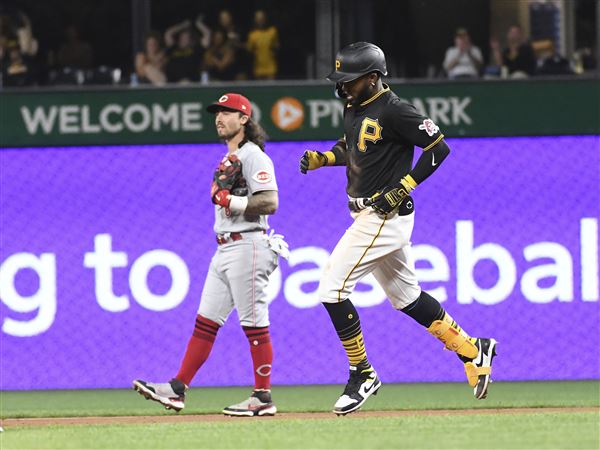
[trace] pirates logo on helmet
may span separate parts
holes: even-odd
[[[365,42],[356,42],[345,47],[338,52],[335,59],[335,68],[327,77],[328,80],[337,83],[344,83],[358,78],[368,73],[377,72],[384,76],[387,75],[387,70],[385,56],[384,52],[377,46],[371,43]]]

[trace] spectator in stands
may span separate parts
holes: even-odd
[[[0,69],[4,77],[5,73],[6,67],[9,61],[9,49],[19,44],[16,36],[16,32],[8,15],[0,14]]]
[[[266,79],[270,80],[275,79],[278,70],[276,57],[276,53],[279,47],[278,31],[276,27],[268,24],[266,13],[262,10],[256,10],[254,18],[254,27],[249,34],[247,45],[248,50],[253,56],[253,74],[255,79]]]
[[[30,18],[23,12],[14,8],[9,7],[0,11],[0,70],[2,70],[3,76],[7,76],[7,70],[10,66],[11,74],[7,83],[16,86],[35,84],[39,81],[39,65],[37,60],[38,48],[39,50],[38,41],[34,38]]]
[[[212,44],[206,52],[204,58],[204,69],[208,71],[210,80],[225,81],[233,80],[235,75],[234,69],[234,51],[226,40],[225,35],[222,30],[216,30],[212,35]]]
[[[2,80],[5,87],[23,87],[33,85],[35,80],[34,71],[28,57],[22,54],[21,50],[18,44],[14,43],[5,50],[7,53],[7,60],[6,64],[3,64]]]
[[[81,69],[90,69],[93,65],[93,51],[91,45],[84,41],[80,40],[78,29],[74,25],[70,25],[65,30],[65,35],[66,41],[60,47],[57,54],[57,63],[59,67],[69,67]]]
[[[479,77],[479,71],[483,62],[483,58],[480,49],[476,46],[472,45],[468,31],[464,28],[458,28],[455,33],[454,46],[447,49],[444,60],[443,65],[449,79],[467,78],[475,78]]]
[[[25,14],[21,12],[19,14],[20,21],[20,25],[17,29],[17,35],[20,49],[21,53],[27,57],[32,58],[36,56],[39,48],[38,43],[33,34],[30,18]]]
[[[597,64],[596,58],[597,50],[593,47],[583,47],[575,50],[573,55],[574,61],[574,72],[577,74],[581,74],[588,71],[595,71]]]
[[[219,12],[218,21],[218,27],[225,35],[226,40],[230,45],[235,46],[241,46],[241,38],[235,26],[231,12],[225,9]]]
[[[155,32],[150,32],[145,39],[145,48],[144,52],[140,52],[136,55],[135,66],[136,73],[138,78],[141,82],[150,83],[154,85],[162,85],[166,83],[166,79],[165,69],[167,62],[167,56],[161,45],[161,38],[159,34]]]
[[[6,45],[18,44],[21,54],[29,58],[35,57],[38,52],[38,42],[33,35],[33,33],[30,19],[23,11],[13,10],[11,12],[0,15],[0,39],[4,38]]]
[[[192,28],[192,22],[188,19],[185,20],[168,28],[164,35],[166,47],[171,47],[176,45],[176,39],[179,32],[183,30],[188,29],[192,31],[192,37],[194,41],[194,45],[198,45],[205,50],[209,47],[211,38],[211,30],[204,22],[204,15],[198,15],[195,20]],[[192,30],[195,27],[199,35]]]
[[[188,20],[171,27],[165,32],[165,42],[168,47],[167,53],[168,59],[166,67],[166,74],[168,82],[173,83],[181,83],[198,82],[200,79],[200,72],[202,64],[204,49],[196,43],[190,21]]]
[[[227,43],[234,53],[233,58],[232,70],[234,73],[234,79],[239,80],[243,80],[248,78],[248,69],[251,65],[250,60],[250,56],[244,44],[242,43],[241,38],[233,19],[231,12],[225,9],[220,11],[218,18],[218,25],[217,29],[223,31]]]
[[[490,43],[492,53],[492,57],[495,65],[506,68],[509,77],[514,78],[520,78],[534,75],[535,71],[536,63],[534,52],[530,44],[525,39],[521,27],[516,25],[510,27],[507,33],[507,47],[501,52],[499,43],[497,39],[492,39]]]
[[[8,14],[4,13],[0,13],[0,39],[6,47],[14,43],[17,43],[16,29],[13,18]]]
[[[556,47],[553,41],[549,41],[547,55],[540,59],[540,61],[537,72],[540,75],[570,75],[575,74],[569,60],[562,56],[556,51]]]

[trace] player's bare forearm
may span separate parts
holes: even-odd
[[[248,204],[243,214],[254,215],[271,215],[275,213],[278,207],[278,191],[259,191],[248,197]]]
[[[409,174],[416,183],[419,184],[429,177],[441,164],[449,154],[450,150],[448,146],[442,138],[436,145],[422,153],[414,167]]]

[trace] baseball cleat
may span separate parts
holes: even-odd
[[[478,353],[477,357],[471,360],[467,360],[464,365],[469,384],[474,388],[474,396],[478,399],[486,399],[488,387],[491,382],[492,361],[496,354],[497,340],[488,338],[477,338],[475,345],[478,349]]]
[[[338,399],[334,406],[333,412],[338,415],[345,415],[359,409],[371,395],[376,395],[382,384],[374,370],[367,372],[360,372],[356,366],[350,366],[350,377],[342,395]]]
[[[174,379],[167,383],[152,383],[141,380],[133,380],[133,389],[148,400],[152,400],[162,404],[167,410],[173,410],[178,412],[184,409],[185,391],[187,390],[187,386],[179,380]]]
[[[237,404],[232,405],[223,409],[223,414],[230,416],[244,417],[263,416],[274,416],[277,411],[277,407],[273,404],[270,391],[260,390],[254,390],[249,398]]]

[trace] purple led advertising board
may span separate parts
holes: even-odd
[[[166,382],[176,373],[191,332],[208,264],[216,246],[212,227],[214,215],[208,192],[213,170],[226,150],[222,144],[208,145],[10,149],[0,149],[0,263],[1,389],[90,388],[128,387],[134,377]],[[416,220],[412,241],[422,287],[436,297],[471,335],[494,337],[500,342],[493,377],[498,380],[600,379],[598,248],[600,141],[599,136],[566,137],[448,139],[452,152],[440,169],[415,192]],[[306,148],[327,150],[332,142],[268,143],[267,150],[275,164],[280,190],[280,208],[269,224],[290,243],[291,255],[272,276],[269,290],[272,339],[275,351],[273,380],[274,384],[345,383],[347,374],[347,361],[329,319],[316,296],[319,274],[337,240],[351,222],[346,206],[344,168],[332,167],[300,175],[297,160]],[[394,310],[372,278],[367,277],[351,297],[360,310],[369,358],[385,382],[464,381],[463,367],[457,358],[408,316]],[[198,373],[193,385],[251,385],[252,367],[246,340],[233,313],[217,338],[211,357]]]

